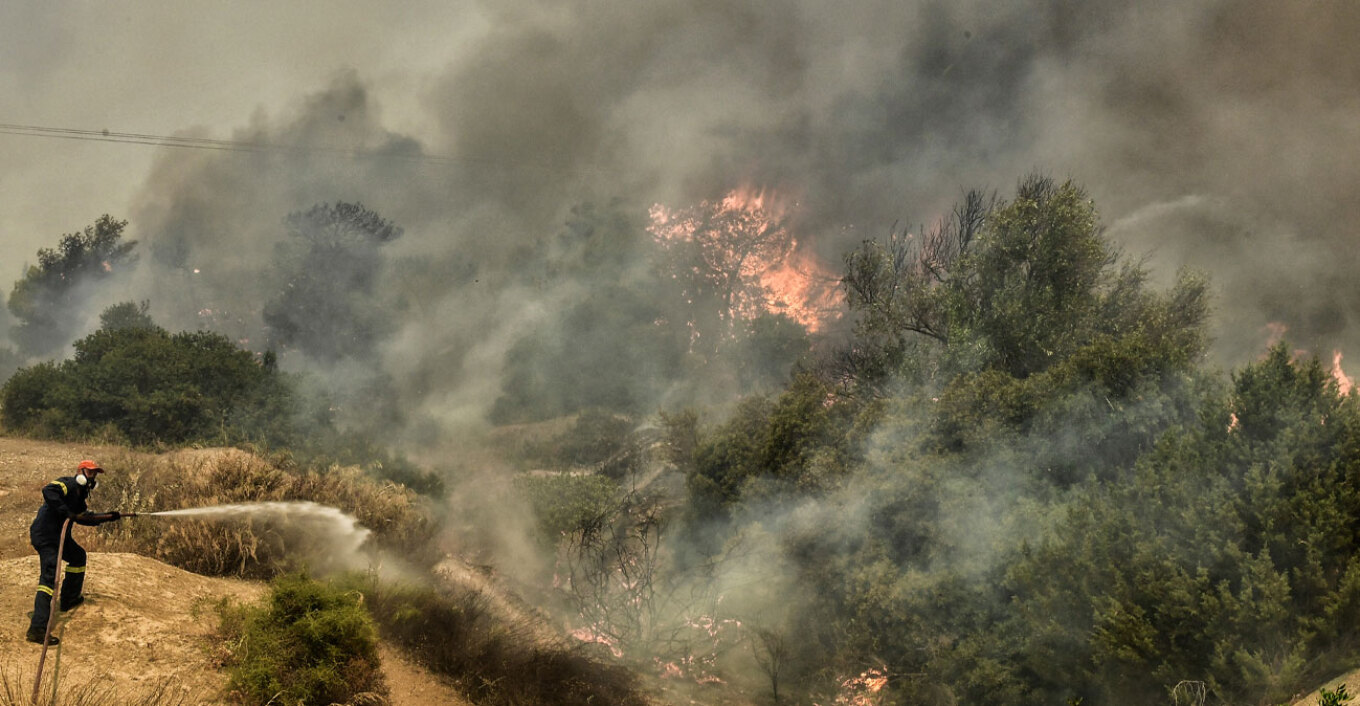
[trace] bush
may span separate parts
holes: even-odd
[[[288,380],[273,366],[271,355],[260,360],[222,335],[208,332],[182,332],[173,335],[158,327],[130,326],[102,329],[75,343],[75,357],[60,363],[43,363],[17,371],[0,390],[1,416],[6,427],[21,433],[50,438],[86,438],[111,425],[125,441],[138,445],[202,442],[221,444],[252,442],[286,444],[293,440],[294,393]]]
[[[620,490],[618,483],[604,476],[589,474],[585,475],[556,474],[552,475],[522,475],[516,479],[516,484],[530,502],[542,537],[548,546],[554,546],[563,537],[607,514],[616,506]]]
[[[228,689],[245,703],[305,706],[350,702],[361,695],[386,693],[378,658],[376,630],[364,608],[361,595],[309,579],[306,575],[289,575],[275,579],[268,605],[257,607],[221,605],[222,637],[232,645],[227,661],[230,677]]]
[[[1348,693],[1346,683],[1341,683],[1335,691],[1323,688],[1320,693],[1319,706],[1343,706],[1351,701],[1351,697]]]

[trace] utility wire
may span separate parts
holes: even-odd
[[[267,153],[322,154],[354,158],[400,159],[433,163],[455,164],[460,163],[500,166],[517,166],[572,173],[597,173],[601,170],[588,167],[570,167],[542,162],[527,162],[509,163],[489,158],[459,157],[412,152],[389,152],[307,145],[295,145],[261,142],[109,131],[0,123],[0,134],[145,145],[150,146],[255,153]]]

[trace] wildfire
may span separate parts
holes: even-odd
[[[1338,349],[1333,351],[1333,361],[1331,371],[1332,377],[1336,380],[1339,389],[1342,395],[1349,395],[1354,388],[1354,379],[1345,374],[1341,366],[1341,362],[1343,358],[1342,352]]]
[[[617,644],[616,640],[590,627],[582,627],[569,631],[571,636],[583,642],[600,644],[608,648],[612,655],[617,658],[623,656],[623,651]]]
[[[1267,336],[1266,344],[1266,348],[1272,348],[1281,341],[1288,330],[1288,326],[1282,322],[1274,321],[1267,323],[1262,329]]]
[[[840,688],[831,706],[877,706],[882,703],[883,696],[880,692],[887,686],[889,679],[885,670],[881,668],[870,668],[856,676],[843,679],[840,683]]]
[[[672,209],[657,203],[650,210],[651,223],[648,229],[659,244],[675,252],[686,248],[691,261],[683,274],[696,280],[685,296],[693,304],[700,288],[722,299],[729,319],[753,319],[764,313],[784,314],[814,333],[838,315],[839,294],[836,277],[828,272],[815,256],[799,249],[799,244],[786,227],[791,207],[786,202],[765,190],[735,189],[716,202],[705,201],[687,209]]]
[[[1342,368],[1343,352],[1337,348],[1332,350],[1332,363],[1329,373],[1336,382],[1341,395],[1349,395],[1355,387],[1355,382],[1353,377],[1346,374]],[[1280,342],[1288,330],[1288,326],[1281,322],[1270,322],[1263,327],[1263,331],[1267,334],[1267,348],[1272,347]],[[1293,353],[1296,360],[1304,358],[1309,355],[1308,351],[1296,348]]]

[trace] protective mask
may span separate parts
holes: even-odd
[[[82,474],[76,476],[76,484],[83,486],[87,486],[92,491],[97,485],[97,480],[89,478],[89,477]]]

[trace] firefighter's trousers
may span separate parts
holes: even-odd
[[[60,589],[60,604],[63,609],[69,607],[82,594],[87,558],[86,551],[72,538],[69,525],[64,537],[58,537],[60,533],[30,532],[31,545],[37,550],[40,560],[40,575],[30,629],[35,632],[45,631],[49,620],[58,560],[58,550],[61,546],[62,559],[66,564],[65,573]]]

